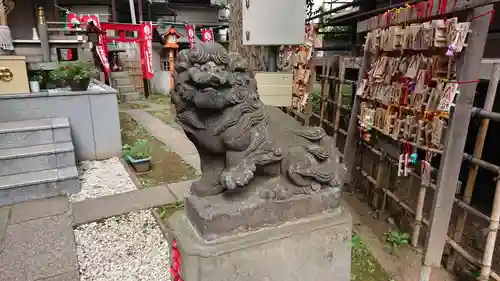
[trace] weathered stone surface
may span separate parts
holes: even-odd
[[[185,181],[176,183],[172,183],[168,184],[168,187],[173,194],[174,194],[177,199],[183,201],[188,194],[189,194],[189,190],[191,185],[194,181],[192,180],[188,180],[190,181]]]
[[[78,271],[73,271],[71,272],[59,275],[41,279],[35,280],[38,281],[78,281],[80,278]]]
[[[33,200],[13,205],[11,208],[11,216],[10,223],[14,224],[35,219],[61,214],[65,213],[69,211],[69,202],[67,196],[59,196],[47,199]]]
[[[266,226],[273,226],[298,219],[307,217],[314,214],[332,210],[338,207],[341,192],[339,187],[324,189],[317,193],[310,195],[302,195],[294,196],[284,200],[276,201],[263,199],[258,196],[259,192],[252,189],[257,187],[252,186],[252,188],[246,190],[248,196],[231,196],[227,194],[221,194],[210,197],[200,197],[192,195],[187,197],[185,203],[185,210],[193,225],[202,237],[207,240],[213,240],[226,235],[235,234],[244,231],[254,230]],[[265,184],[261,184],[261,188],[264,189]]]
[[[207,241],[200,237],[189,221],[184,212],[178,212],[169,219],[169,228],[171,232],[168,236],[170,240],[168,245],[172,245],[172,239],[176,239],[182,262],[180,273],[183,280],[188,281],[253,281],[257,280],[276,281],[349,281],[350,277],[351,233],[352,224],[350,214],[345,210],[339,208],[334,211],[315,215],[308,218],[293,221],[281,225],[233,235],[212,241]]]
[[[0,281],[30,281],[37,280],[79,270],[76,255],[76,247],[71,226],[71,221],[68,214],[63,214],[24,222],[8,226],[5,234],[3,247],[0,253]]]
[[[218,43],[199,43],[193,48],[179,52],[174,74],[175,87],[171,92],[172,101],[176,108],[178,122],[196,147],[201,159],[202,178],[191,185],[191,195],[187,201],[187,214],[205,239],[209,239],[235,232],[276,224],[322,212],[338,205],[341,189],[343,166],[340,162],[340,154],[335,147],[333,140],[321,127],[303,127],[298,124],[283,120],[282,116],[271,116],[259,97],[256,83],[246,61],[238,53],[229,53]]]

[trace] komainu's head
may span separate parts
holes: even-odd
[[[211,42],[198,43],[191,49],[187,49],[180,51],[175,65],[174,80],[174,87],[172,93],[173,102],[177,105],[178,113],[183,111],[189,107],[195,107],[200,109],[217,110],[222,110],[229,106],[241,103],[249,99],[258,100],[256,84],[248,67],[248,62],[237,53],[229,52],[220,44]]]

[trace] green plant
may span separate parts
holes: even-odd
[[[43,71],[34,71],[30,73],[29,81],[36,81],[40,83],[41,84],[43,83],[45,78],[44,79]]]
[[[132,146],[125,144],[122,149],[124,154],[138,160],[141,159],[145,159],[151,156],[152,150],[152,148],[151,148],[146,140],[137,140],[135,144]]]
[[[81,61],[77,61],[75,62],[68,62],[60,63],[58,67],[55,70],[51,71],[50,76],[52,80],[59,81],[69,81],[73,80],[77,82],[88,79],[97,77],[98,73],[97,69],[93,65],[91,62]]]
[[[405,232],[396,231],[392,231],[390,232],[385,234],[385,240],[390,244],[393,251],[402,246],[409,244],[410,234],[409,234]]]
[[[469,266],[469,271],[470,275],[471,275],[476,278],[479,278],[481,274],[480,270],[475,267]],[[489,279],[489,281],[491,281],[494,279]]]
[[[362,244],[360,236],[356,234],[357,235],[353,235],[351,241],[351,246],[354,251],[357,251],[361,249],[362,248]]]

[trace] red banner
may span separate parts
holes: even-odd
[[[190,44],[190,48],[192,48],[194,45],[196,41],[195,36],[196,38],[195,31],[195,26],[193,25],[186,25],[186,32],[188,39],[188,40]]]
[[[107,42],[106,38],[104,34],[100,34],[98,39],[98,43],[96,47],[96,51],[100,59],[104,69],[105,73],[110,73],[111,69],[110,70],[110,65],[108,59],[108,49]],[[99,18],[96,14],[92,16],[83,16],[81,21],[87,25],[92,21],[97,28],[100,29],[100,23]]]
[[[204,42],[210,42],[214,41],[213,32],[214,31],[210,28],[208,29],[203,29],[201,30],[202,40]]]
[[[75,25],[79,25],[81,27],[87,27],[90,22],[93,22],[96,27],[100,30],[100,23],[98,15],[78,15],[70,12],[67,14],[68,26],[69,28],[73,28]],[[99,58],[103,66],[105,73],[110,73],[111,69],[110,70],[110,65],[108,59],[108,51],[106,37],[102,34],[100,34],[98,43],[96,47],[96,51]]]
[[[141,24],[140,33],[140,38],[143,38],[140,42],[140,49],[141,61],[143,73],[143,77],[149,80],[154,77],[154,72],[152,64],[152,30],[153,32],[152,22],[145,22]]]

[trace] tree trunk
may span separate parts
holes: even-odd
[[[229,31],[230,35],[229,40],[229,50],[233,52],[237,52],[244,57],[248,59],[251,67],[255,71],[265,71],[266,69],[265,63],[267,59],[267,55],[268,51],[266,46],[244,46],[243,43],[242,16],[242,9],[243,9],[241,0],[230,0],[230,22]]]

